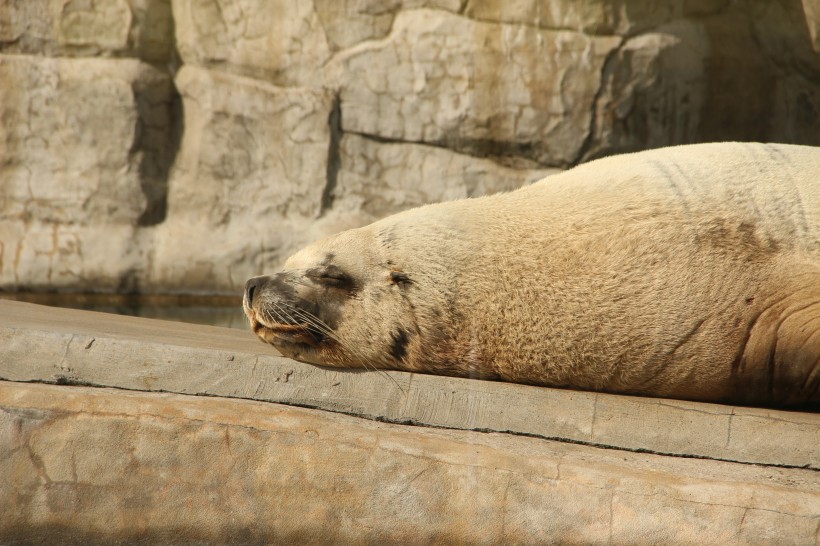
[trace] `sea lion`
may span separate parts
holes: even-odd
[[[255,334],[289,357],[323,366],[389,369],[501,380],[547,386],[717,402],[751,404],[794,404],[820,401],[820,148],[777,144],[721,143],[679,146],[605,158],[586,163],[513,192],[424,206],[319,241],[289,257],[281,273],[249,279],[242,304]]]

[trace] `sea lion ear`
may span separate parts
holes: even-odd
[[[410,278],[408,274],[400,271],[390,271],[390,280],[393,284],[397,284],[404,285],[411,284],[414,282]]]

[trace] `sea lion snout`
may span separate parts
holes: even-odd
[[[250,278],[245,285],[243,303],[246,310],[252,308],[253,300],[258,288],[264,285],[268,281],[270,280],[270,276],[265,275]]]
[[[243,300],[243,310],[253,325],[256,321],[267,322],[286,322],[271,315],[270,306],[278,307],[280,301],[285,302],[292,300],[295,292],[293,285],[284,278],[283,272],[275,275],[265,275],[253,277],[246,282]]]
[[[325,313],[317,298],[318,294],[298,271],[283,271],[272,275],[266,275],[254,277],[246,281],[243,302],[243,309],[250,322],[251,328],[260,339],[275,346],[281,351],[288,352],[287,347],[296,344],[302,346],[302,351],[307,346],[316,347],[332,336],[332,329],[326,321]]]
[[[303,309],[305,302],[297,297],[295,288],[296,280],[285,271],[276,274],[253,277],[246,282],[243,300],[243,309],[250,322],[251,327],[260,339],[281,349],[283,345],[316,346],[324,339],[324,332],[316,329],[316,320],[313,314]]]
[[[246,282],[243,303],[246,313],[250,310],[259,309],[260,305],[264,306],[266,301],[272,298],[277,299],[282,299],[286,301],[291,301],[295,299],[295,286],[296,282],[292,276],[286,272],[281,272],[274,275],[265,275],[253,277]]]

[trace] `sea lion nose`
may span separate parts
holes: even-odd
[[[251,278],[246,282],[245,287],[244,297],[246,305],[250,308],[252,304],[255,293],[259,287],[269,280],[269,277],[264,275]]]

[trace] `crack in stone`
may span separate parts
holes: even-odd
[[[480,23],[521,27],[528,28],[540,31],[553,32],[570,32],[587,36],[598,37],[622,37],[622,34],[615,32],[603,32],[591,30],[587,30],[575,27],[565,26],[557,25],[559,26],[542,25],[531,23],[524,21],[504,21],[493,19],[479,17],[467,14],[461,15],[469,19]]]
[[[27,453],[32,464],[35,468],[40,478],[44,484],[48,485],[52,483],[52,481],[47,472],[43,460],[35,451],[31,445],[31,436],[29,435],[26,439],[24,446]]]
[[[75,334],[71,334],[70,338],[66,343],[63,354],[60,361],[56,367],[62,371],[69,372],[72,370],[68,367],[64,366],[71,344],[75,338]]]
[[[573,166],[590,159],[587,156],[592,148],[595,140],[596,127],[599,117],[599,105],[607,88],[607,81],[614,70],[612,66],[629,39],[621,37],[620,43],[607,54],[605,59],[601,66],[601,72],[599,86],[593,98],[590,116],[590,121],[587,134],[579,149],[575,159],[571,164]]]
[[[326,173],[326,182],[322,193],[318,217],[320,218],[324,216],[332,206],[335,199],[334,194],[338,179],[338,174],[341,168],[341,156],[340,149],[342,134],[342,121],[341,102],[340,95],[337,93],[334,98],[332,107],[328,118],[329,134],[329,140]]]
[[[730,443],[732,430],[733,420],[735,413],[734,409],[732,409],[732,411],[729,416],[728,424],[727,429],[727,433],[726,442],[724,447],[728,447]]]
[[[800,515],[795,513],[785,512],[769,508],[765,508],[757,506],[748,506],[720,503],[716,503],[684,498],[668,494],[658,491],[649,494],[626,490],[613,489],[619,494],[629,495],[635,497],[639,497],[650,498],[659,496],[665,498],[684,503],[689,503],[707,506],[714,506],[728,508],[744,509],[746,511],[756,511],[765,512],[794,517],[813,520],[817,518],[817,515],[813,514]]]
[[[599,395],[596,392],[593,402],[593,412],[590,424],[590,436],[595,438],[595,434],[594,430],[597,416],[597,412]]]
[[[739,524],[738,527],[737,536],[736,534],[738,543],[740,543],[740,537],[744,523],[749,512],[750,508],[747,507],[744,511]]]
[[[507,472],[507,479],[502,498],[501,505],[501,521],[500,536],[502,542],[506,536],[507,508],[507,499],[509,490],[511,486],[513,476],[512,472]],[[559,477],[560,479],[560,472]]]
[[[610,493],[609,498],[609,519],[608,532],[609,530],[608,537],[608,544],[614,544],[612,539],[613,535],[614,515],[614,494]]]
[[[322,411],[355,417],[377,422],[442,430],[465,431],[492,434],[502,434],[546,440],[601,449],[678,458],[706,460],[752,466],[804,470],[820,473],[820,467],[813,467],[808,464],[802,465],[754,462],[703,455],[659,451],[643,448],[633,448],[556,436],[510,430],[475,427],[471,428],[424,423],[411,418],[392,418],[387,416],[367,414],[351,410],[347,411],[315,404],[287,401],[258,399],[235,395],[221,395],[199,392],[183,393],[159,389],[149,391],[133,388],[97,384],[77,381],[77,383],[62,384],[67,387],[78,386],[97,388],[106,388],[134,392],[145,392],[232,399],[276,404]],[[61,384],[55,381],[35,379],[31,380],[17,380],[0,377],[0,381],[41,384]],[[206,423],[202,420],[179,417],[175,417],[171,419],[183,419],[193,422]],[[246,425],[231,425],[258,431],[268,429],[259,429]]]
[[[712,411],[708,411],[701,409],[687,407],[669,403],[658,400],[658,406],[689,413],[695,413],[713,416],[717,417],[724,416],[728,416],[735,412],[733,407],[731,412]]]
[[[522,171],[556,168],[565,168],[567,165],[555,165],[537,162],[528,151],[534,147],[534,143],[520,143],[487,139],[476,139],[460,138],[453,142],[433,140],[429,141],[421,140],[409,140],[386,137],[379,135],[357,131],[345,130],[345,134],[353,135],[382,144],[415,145],[441,149],[456,154],[478,159],[485,159],[505,168]],[[498,160],[505,157],[515,160],[523,160],[532,164],[524,168],[515,166],[515,161],[509,163]],[[492,150],[496,153],[482,153],[481,150]]]
[[[416,374],[411,373],[408,379],[407,386],[407,392],[402,391],[404,402],[402,408],[401,414],[406,415],[408,411],[408,407],[410,400],[409,394],[411,391],[413,380]]]

